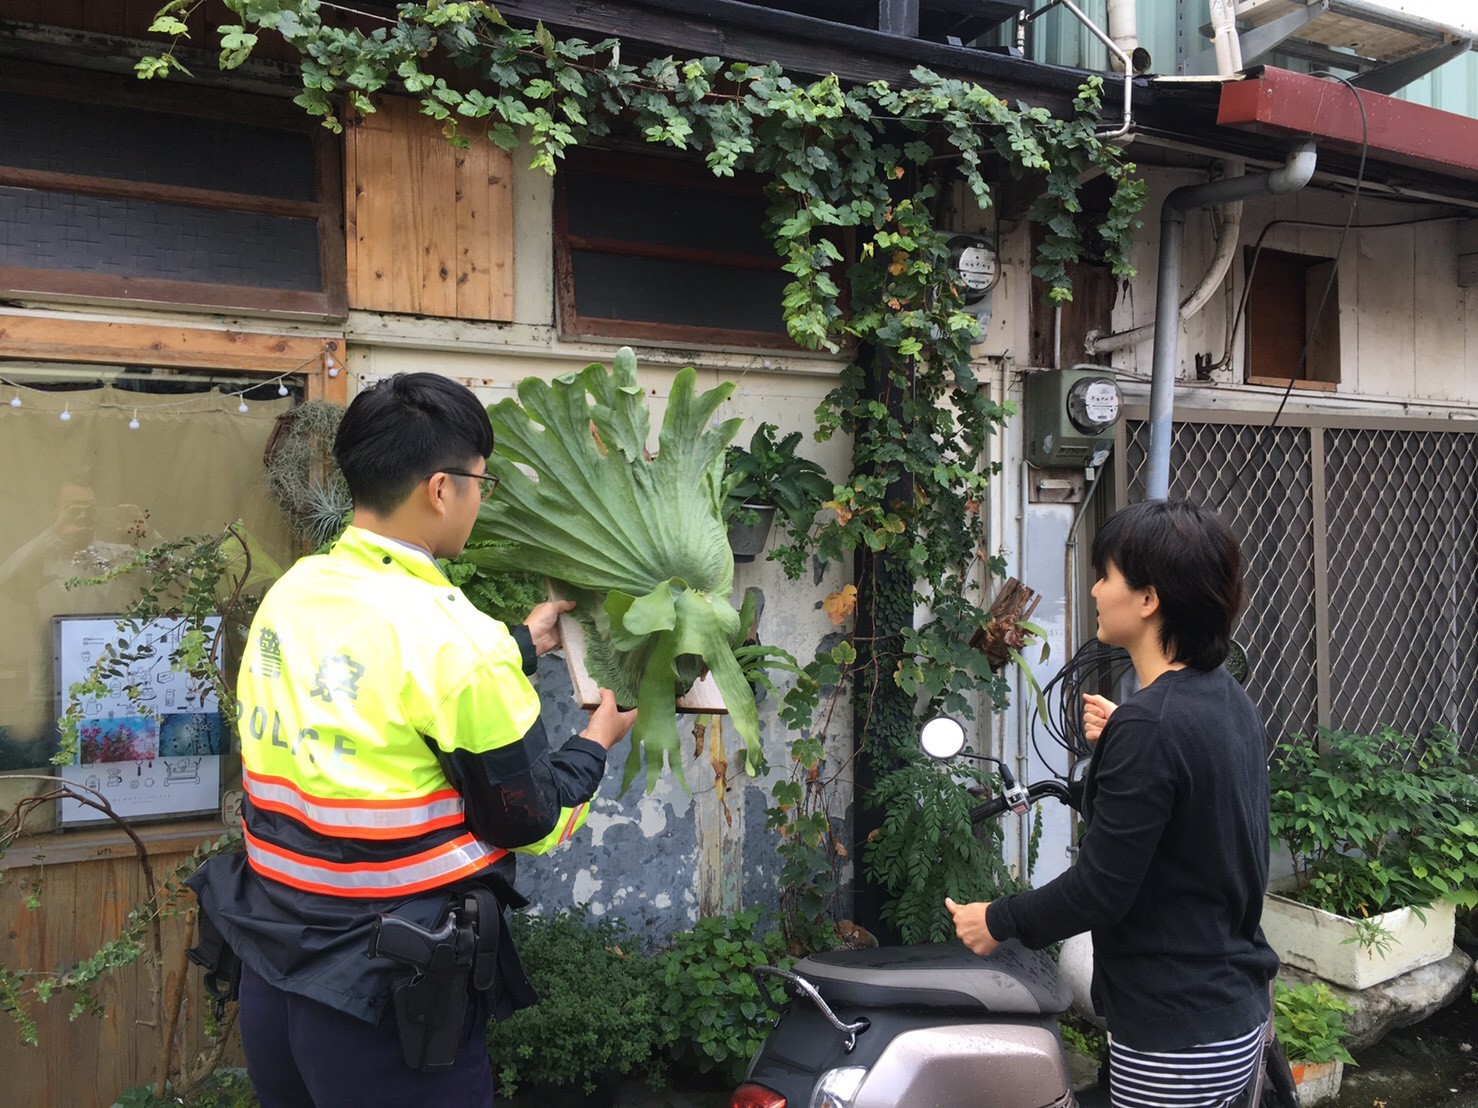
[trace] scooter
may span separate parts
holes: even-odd
[[[769,979],[780,979],[790,999],[729,1104],[735,1108],[1110,1108],[1108,1090],[1094,1089],[1075,1094],[1057,1026],[1073,999],[1051,958],[1011,940],[983,957],[954,942],[825,952],[802,958],[790,971],[767,966],[753,970],[764,996]],[[1003,764],[997,763],[1004,791],[971,810],[972,823],[1028,808],[1034,801],[1050,797],[1074,807],[1069,787],[1055,780],[1020,786]],[[967,740],[962,725],[946,716],[926,722],[919,737],[926,753],[943,760],[961,754]],[[1234,1104],[1256,1104],[1256,1089]],[[1261,1104],[1270,1108],[1280,1101],[1265,1094]]]

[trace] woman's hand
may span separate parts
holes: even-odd
[[[952,916],[957,936],[974,954],[987,955],[1001,945],[991,934],[986,923],[988,906],[983,901],[961,905],[946,897],[945,906]]]
[[[1084,728],[1085,736],[1089,742],[1097,742],[1111,715],[1117,709],[1117,704],[1101,696],[1094,694],[1084,694]]]

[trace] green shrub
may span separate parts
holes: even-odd
[[[1298,735],[1271,769],[1271,832],[1288,847],[1301,887],[1292,895],[1303,903],[1354,919],[1446,898],[1463,908],[1478,904],[1478,787],[1474,755],[1463,753],[1454,734],[1439,727],[1421,742],[1386,727],[1371,735],[1319,729],[1319,746]]]
[[[692,930],[673,934],[673,947],[661,957],[666,990],[662,1004],[661,1026],[678,1064],[695,1067],[702,1074],[714,1073],[729,1085],[741,1082],[749,1061],[768,1035],[767,1005],[750,971],[761,964],[788,968],[794,960],[786,955],[784,938],[777,928],[761,933],[759,909],[750,909],[733,916],[703,917]],[[777,981],[770,998],[776,1005],[785,1001]]]
[[[662,970],[661,961],[639,953],[639,941],[620,923],[610,920],[591,921],[579,909],[548,916],[517,915],[511,928],[525,969],[542,998],[536,1005],[490,1027],[488,1043],[502,1096],[513,1097],[521,1084],[580,1085],[588,1094],[601,1072],[642,1073],[649,1081],[660,1082],[665,1041],[658,1030],[658,991]]]
[[[1321,1063],[1340,1061],[1349,1064],[1357,1064],[1343,1045],[1346,1033],[1343,1015],[1353,1010],[1321,982],[1290,986],[1280,980],[1276,982],[1273,1012],[1274,1031],[1290,1062]]]

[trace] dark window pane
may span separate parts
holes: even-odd
[[[677,187],[658,181],[640,181],[592,173],[572,167],[564,171],[569,228],[572,235],[740,254],[764,258],[776,258],[774,247],[763,231],[766,202],[761,194],[747,196],[726,192]],[[660,173],[661,163],[657,163],[652,172]]]
[[[573,251],[572,256],[577,313],[582,317],[661,323],[784,334],[781,303],[788,275],[780,271],[744,270],[687,262],[633,258]]]
[[[0,90],[0,164],[19,168],[310,201],[316,199],[315,154],[311,135],[229,121],[166,113],[94,102],[72,102]]]
[[[147,201],[93,197],[69,193],[0,187],[0,266],[9,266],[299,291],[319,291],[322,287],[316,220],[209,209]]]

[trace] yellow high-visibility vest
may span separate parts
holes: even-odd
[[[246,846],[251,865],[261,875],[307,891],[354,897],[400,897],[454,883],[489,866],[507,851],[476,839],[467,828],[463,799],[450,784],[433,750],[481,753],[519,742],[539,716],[539,699],[522,670],[521,650],[504,625],[476,610],[427,555],[361,528],[349,527],[328,553],[301,559],[270,589],[253,621],[238,680],[238,729],[247,799]],[[587,804],[563,810],[550,835],[518,851],[541,854],[566,839],[586,820]],[[260,825],[270,822],[289,833],[264,838]]]

